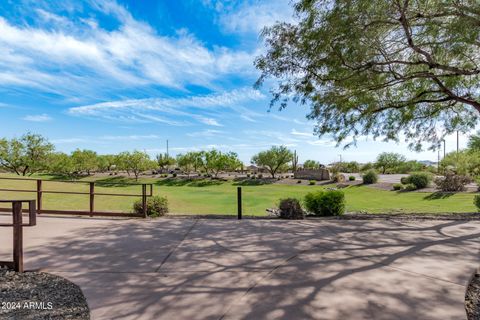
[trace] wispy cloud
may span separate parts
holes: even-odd
[[[187,133],[187,136],[194,137],[203,137],[201,138],[208,137],[215,137],[217,136],[226,133],[223,131],[210,129],[206,129],[206,130],[195,132]]]
[[[270,0],[256,1],[247,1],[249,0],[239,1],[237,4],[226,1],[221,0],[217,1],[204,1],[204,4],[216,9],[219,14],[219,23],[223,28],[225,32],[234,33],[250,33],[257,34],[266,26],[270,26],[279,21],[294,21],[294,13],[289,1]]]
[[[68,109],[67,113],[71,115],[87,117],[103,118],[108,120],[128,122],[160,122],[174,126],[182,126],[192,124],[187,119],[211,126],[223,126],[219,121],[208,114],[202,115],[204,113],[219,109],[236,111],[239,104],[264,99],[264,95],[258,91],[244,88],[228,92],[224,92],[207,95],[176,98],[164,98],[132,99],[106,102],[83,106],[75,107]]]
[[[28,115],[23,117],[22,120],[26,121],[35,122],[47,122],[52,120],[52,118],[47,114],[42,114],[38,115]]]
[[[118,22],[118,27],[112,30],[102,29],[97,21],[90,19],[71,20],[43,9],[32,10],[35,25],[15,25],[0,16],[0,84],[14,86],[36,88],[43,91],[68,96],[83,94],[98,95],[99,92],[116,89],[157,85],[174,88],[183,88],[187,85],[197,85],[212,87],[214,81],[231,74],[252,74],[254,70],[252,63],[255,53],[221,47],[208,48],[193,35],[181,29],[175,36],[167,36],[160,34],[149,24],[135,19],[125,8],[113,1],[99,1],[92,2],[92,10],[100,11],[110,16]]]
[[[55,144],[68,144],[83,143],[87,142],[90,143],[110,141],[130,141],[151,140],[155,140],[162,139],[162,137],[158,135],[154,134],[148,134],[146,135],[105,135],[97,137],[90,136],[78,137],[66,138],[52,139],[51,142]]]
[[[311,132],[305,132],[297,131],[296,129],[292,129],[291,132],[292,135],[296,136],[311,137],[309,138],[313,137],[313,133]]]

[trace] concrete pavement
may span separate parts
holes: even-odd
[[[316,220],[294,221],[264,220],[201,220],[179,219],[135,220],[105,220],[39,217],[37,227],[25,229],[25,265],[27,269],[39,269],[65,277],[79,285],[86,296],[94,319],[390,319],[465,319],[464,302],[465,287],[471,274],[480,264],[479,248],[480,222],[450,221],[358,221]],[[2,227],[0,237],[0,260],[9,259],[11,236],[9,231]]]

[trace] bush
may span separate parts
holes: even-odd
[[[314,180],[310,180],[309,183],[309,185],[316,185],[316,181]]]
[[[147,198],[147,216],[153,217],[157,217],[165,215],[168,211],[168,203],[167,198],[159,196],[155,196]],[[142,202],[141,200],[137,200],[134,204],[133,209],[134,213],[139,214],[143,214],[143,209]]]
[[[279,217],[283,219],[294,219],[292,220],[304,219],[304,213],[302,209],[301,205],[298,199],[292,198],[287,198],[285,199],[281,199],[279,205]]]
[[[398,183],[393,185],[393,190],[398,191],[403,190],[404,187],[403,184]]]
[[[355,181],[356,179],[356,177],[354,176],[349,176],[349,181]]]
[[[263,178],[263,174],[258,174],[258,178],[261,179]]]
[[[449,192],[464,191],[467,184],[472,182],[472,179],[470,177],[461,175],[457,175],[452,172],[447,172],[445,176],[446,177],[441,177],[434,180],[436,181],[434,181],[438,188],[442,190],[442,191]]]
[[[409,183],[409,178],[408,176],[406,177],[402,177],[400,180],[401,184],[405,184],[404,185]]]
[[[473,201],[478,210],[480,211],[480,195],[475,195],[474,199]]]
[[[334,190],[327,191],[320,191],[309,193],[305,197],[304,202],[306,207],[308,211],[318,216],[335,216],[342,215],[345,211],[345,196],[342,191]]]
[[[173,173],[172,175],[173,177],[177,177],[177,173]]]
[[[297,180],[297,184],[299,184],[303,182],[301,180]]]
[[[414,172],[404,179],[405,183],[407,184],[411,184],[415,185],[417,189],[420,189],[425,188],[429,185],[432,180],[432,176],[430,173],[424,172]]]
[[[372,170],[368,170],[362,177],[364,185],[365,184],[372,184],[377,182],[378,180],[378,176],[376,172],[377,171]]]
[[[417,190],[417,188],[415,184],[411,183],[407,184],[406,184],[404,188],[404,190],[409,191],[413,191]]]

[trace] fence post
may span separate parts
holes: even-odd
[[[241,187],[237,187],[237,210],[238,220],[242,219],[242,189]]]
[[[91,218],[93,216],[94,208],[95,210],[94,204],[95,188],[95,184],[94,182],[90,182],[90,189],[89,193],[90,201],[90,206],[89,210]]]
[[[40,214],[42,209],[42,180],[37,180],[37,213]]]
[[[147,216],[147,196],[146,192],[147,188],[146,184],[142,184],[142,209],[143,217],[146,218]]]
[[[23,240],[22,217],[22,202],[18,201],[12,202],[13,220],[13,249],[14,271],[22,273],[23,271]]]

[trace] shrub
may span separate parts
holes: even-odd
[[[474,199],[473,201],[478,210],[480,211],[480,195],[475,195]]]
[[[424,172],[414,172],[407,177],[403,180],[408,184],[414,184],[418,190],[419,189],[426,188],[430,183],[432,180],[432,176],[430,173]]]
[[[279,205],[279,217],[283,219],[292,219],[296,220],[300,219],[304,219],[304,213],[302,209],[301,205],[298,199],[292,198],[288,198],[284,199],[281,199]]]
[[[173,173],[172,175],[173,177],[177,177],[177,173]]]
[[[356,177],[354,176],[349,176],[349,181],[355,181],[356,179]]]
[[[147,200],[147,216],[153,217],[157,217],[165,215],[168,211],[168,203],[167,198],[159,196],[152,196],[154,197],[149,197]],[[134,213],[138,214],[142,214],[143,212],[142,200],[137,200],[134,204],[133,209]]]
[[[404,187],[403,184],[398,183],[393,185],[393,190],[398,191],[403,190]]]
[[[372,184],[377,182],[378,180],[378,176],[376,172],[377,171],[372,170],[368,170],[365,174],[364,173],[362,177],[363,179],[363,183],[366,184]]]
[[[316,181],[314,180],[310,180],[309,183],[309,185],[316,185]]]
[[[400,180],[401,184],[405,184],[404,185],[409,183],[409,178],[408,176],[406,177],[402,177]]]
[[[409,183],[405,185],[404,190],[409,191],[413,191],[417,190],[417,189],[416,185],[412,183]]]
[[[250,176],[250,174],[247,174],[246,177],[249,178]]]
[[[297,180],[297,184],[299,184],[303,182],[301,180]]]
[[[309,193],[305,197],[304,202],[306,207],[308,211],[316,215],[321,216],[335,216],[342,215],[345,211],[345,196],[342,191],[334,190],[330,190],[328,191],[320,191]]]
[[[457,175],[452,172],[447,172],[445,176],[445,177],[436,178],[434,182],[440,190],[448,192],[463,191],[464,191],[467,184],[472,182],[472,179],[470,177],[461,175]]]
[[[263,174],[258,174],[258,178],[261,179],[263,178]]]

